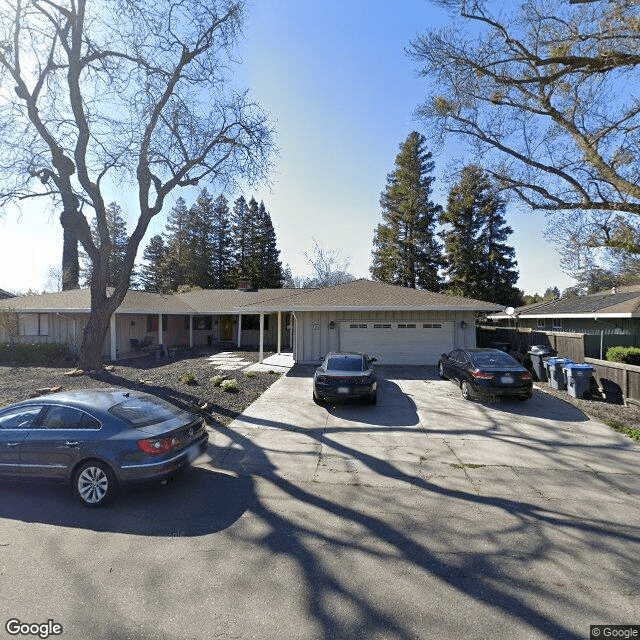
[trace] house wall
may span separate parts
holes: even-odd
[[[348,311],[334,312],[295,312],[293,348],[295,361],[304,364],[316,364],[327,352],[340,350],[339,337],[339,325],[340,321],[357,322],[419,322],[454,322],[454,343],[457,348],[475,346],[476,342],[474,327],[475,323],[475,312],[427,311],[370,311],[352,312]],[[460,326],[462,321],[466,322],[468,328],[464,331]],[[332,321],[336,324],[333,330],[328,327]]]
[[[640,337],[640,318],[609,318],[596,321],[590,318],[563,318],[556,320],[562,323],[560,328],[553,327],[553,318],[540,319],[545,325],[541,327],[538,326],[538,319],[527,318],[521,316],[518,320],[518,327],[523,328],[529,328],[533,330],[552,331],[565,331],[581,333],[599,333],[604,330],[607,333],[629,333]]]
[[[88,320],[88,314],[38,313],[30,313],[18,314],[12,312],[0,315],[0,341],[28,344],[67,344],[71,353],[77,353],[81,344],[84,328]]]

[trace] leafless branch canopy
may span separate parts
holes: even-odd
[[[540,0],[514,5],[513,13],[492,12],[493,3],[480,0],[438,0],[457,18],[451,27],[426,33],[411,44],[408,54],[420,64],[420,75],[430,81],[430,96],[417,112],[424,118],[434,139],[441,142],[449,134],[465,140],[477,161],[486,166],[504,189],[513,193],[535,210],[572,212],[587,211],[640,215],[640,99],[640,5],[632,0],[571,4]],[[613,247],[623,227],[609,237],[599,234],[596,241]]]

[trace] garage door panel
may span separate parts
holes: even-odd
[[[362,351],[376,357],[381,364],[436,364],[441,354],[454,349],[454,322],[394,322],[390,323],[368,322],[342,322],[340,326],[340,349],[346,351]]]

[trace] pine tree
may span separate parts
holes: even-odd
[[[189,209],[188,222],[186,233],[188,249],[185,264],[186,271],[184,284],[204,288],[214,288],[213,264],[215,251],[214,224],[214,211],[213,200],[207,189],[203,187],[194,205]]]
[[[215,201],[213,211],[213,253],[212,266],[213,288],[220,289],[234,288],[235,284],[232,271],[233,265],[233,239],[231,233],[231,228],[230,213],[227,199],[221,194]]]
[[[434,291],[439,291],[441,279],[438,272],[442,265],[441,248],[434,231],[442,207],[432,202],[431,196],[434,177],[430,176],[435,166],[430,152],[426,151],[424,136],[413,131],[401,146],[395,162],[396,168],[387,178],[387,185],[380,199],[383,221],[374,232],[373,264],[370,271],[375,280],[413,288],[423,288]]]
[[[445,244],[446,268],[446,293],[516,306],[522,303],[520,291],[514,287],[518,279],[514,257],[516,251],[505,243],[512,231],[504,222],[505,206],[484,170],[476,165],[469,165],[463,169],[460,181],[450,190],[446,212],[441,213],[440,222],[449,227],[443,234]]]
[[[244,197],[240,196],[234,202],[231,218],[231,222],[233,242],[232,248],[233,256],[233,271],[235,281],[242,279],[249,279],[249,268],[248,264],[250,253],[250,231],[248,206]]]
[[[259,256],[260,260],[260,276],[257,286],[263,288],[281,288],[283,285],[284,275],[281,262],[279,258],[280,252],[277,248],[277,243],[276,236],[271,217],[262,201],[261,200],[258,211],[259,217],[258,222],[260,230],[258,236],[260,239]]]
[[[188,228],[190,215],[185,200],[180,196],[167,216],[167,223],[163,235],[166,247],[166,262],[165,266],[167,283],[169,290],[173,291],[177,290],[179,286],[187,284],[187,275],[189,256]]]
[[[167,249],[162,235],[158,234],[151,238],[149,243],[143,253],[143,260],[147,262],[140,268],[140,284],[144,290],[159,293],[164,293],[169,291],[166,269],[167,267]]]

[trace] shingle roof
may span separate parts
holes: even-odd
[[[254,310],[273,311],[284,308],[294,311],[323,310],[331,311],[342,310],[390,310],[394,309],[419,310],[436,310],[493,311],[501,308],[500,305],[472,299],[446,295],[423,290],[413,289],[361,279],[336,286],[304,291],[289,297],[253,304]]]
[[[640,314],[640,285],[619,288],[614,291],[610,290],[584,296],[556,299],[551,301],[535,303],[521,307],[515,310],[515,315],[522,317],[539,317],[564,315],[569,316],[574,315],[597,314],[601,315],[612,314]],[[505,313],[494,314],[494,317],[507,317]]]
[[[15,295],[2,289],[0,289],[0,299],[2,299],[9,298],[14,296]]]
[[[180,294],[161,294],[132,290],[128,291],[123,302],[118,309],[117,313],[134,313],[199,314],[273,311],[334,310],[388,310],[399,309],[412,310],[493,311],[502,308],[498,305],[471,299],[412,289],[362,279],[336,286],[319,289],[266,289],[250,291],[228,290],[197,290]],[[53,293],[22,296],[0,301],[0,310],[47,312],[87,313],[90,308],[90,292],[87,288]]]

